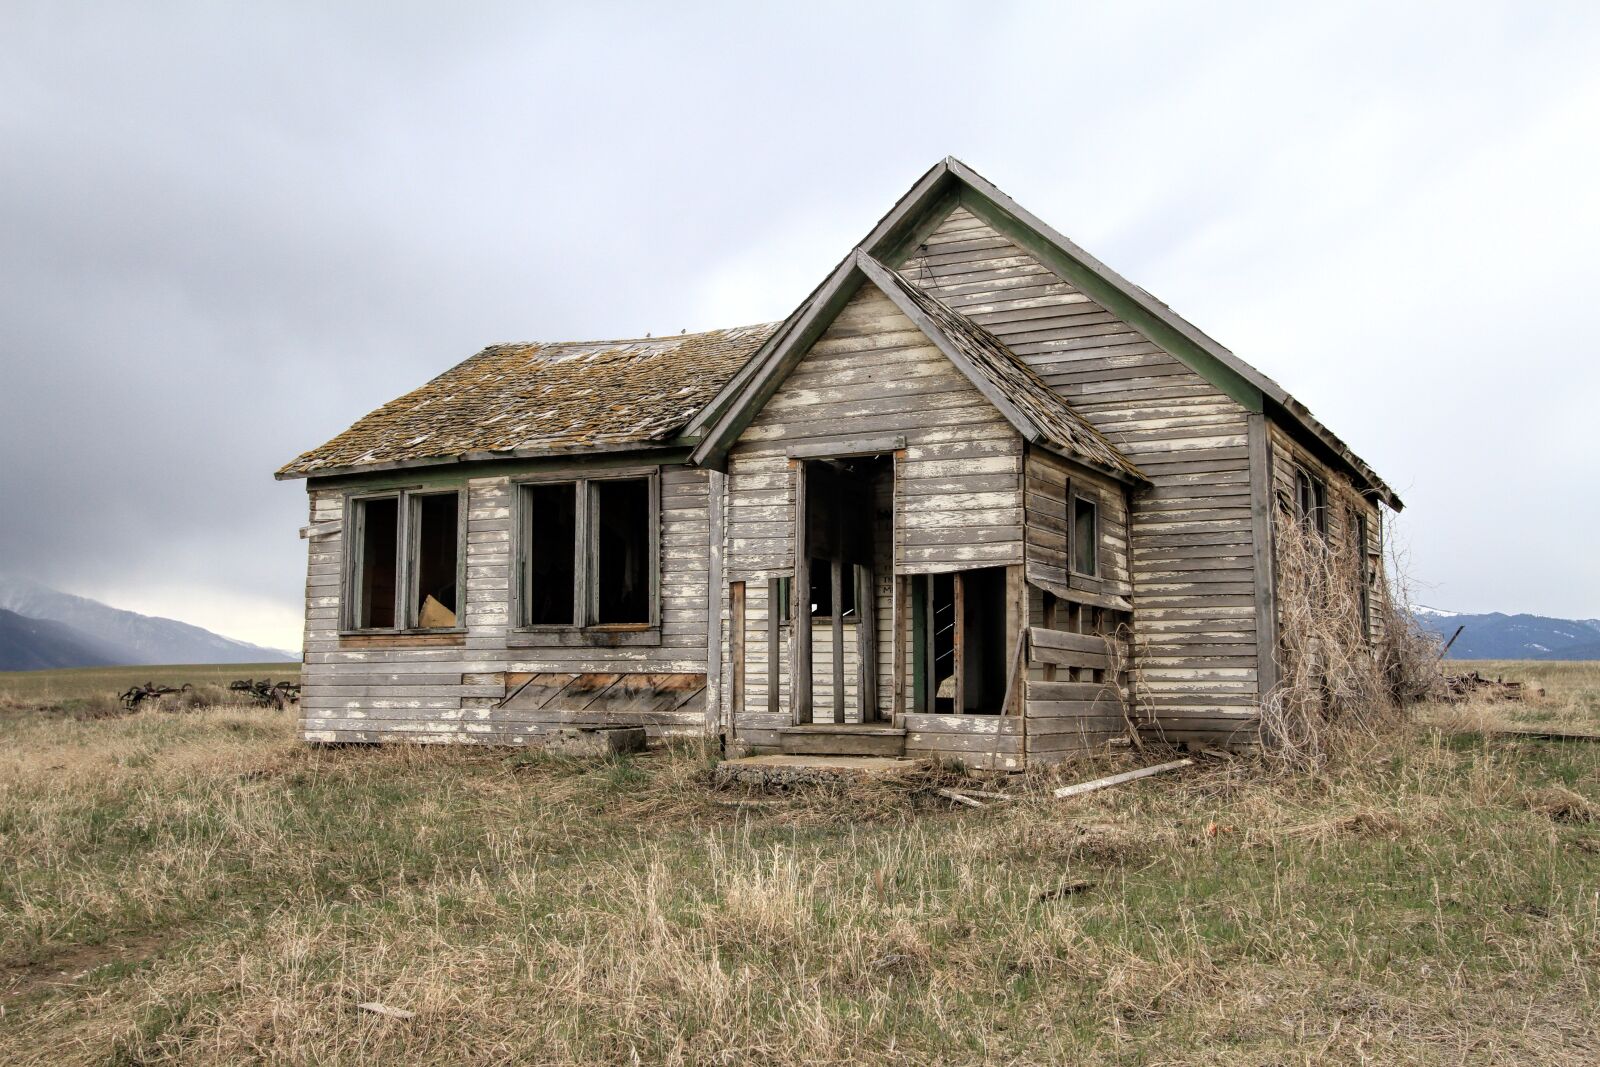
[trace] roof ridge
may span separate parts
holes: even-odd
[[[601,338],[585,340],[541,341],[500,341],[487,344],[480,351],[505,348],[554,347],[586,347],[604,345],[638,344],[671,341],[679,341],[721,333],[772,328],[779,324],[781,319],[723,327],[717,327],[696,331],[676,334],[646,335],[641,337]]]

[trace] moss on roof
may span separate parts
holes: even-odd
[[[688,334],[628,340],[493,345],[418,388],[368,414],[327,443],[296,458],[277,472],[280,478],[304,477],[353,468],[393,466],[409,462],[518,455],[659,443],[671,439],[774,331],[775,323]]]

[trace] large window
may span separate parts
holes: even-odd
[[[656,623],[657,585],[657,557],[656,482],[653,476],[610,477],[528,482],[521,486],[520,618],[522,628],[588,628],[645,629]]]
[[[398,491],[380,495],[350,497],[348,504],[349,557],[345,627],[352,630],[389,631],[413,629],[458,629],[461,598],[461,521],[459,492]]]

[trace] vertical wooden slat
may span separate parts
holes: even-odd
[[[1276,562],[1273,546],[1272,470],[1272,451],[1265,414],[1251,413],[1247,418],[1247,437],[1250,489],[1252,540],[1252,561],[1254,577],[1256,627],[1257,680],[1258,697],[1264,697],[1276,686],[1278,673],[1277,651]]]
[[[737,721],[744,708],[746,676],[746,583],[742,581],[730,582],[730,654],[732,670],[728,719],[728,737],[737,738]]]
[[[795,495],[794,578],[791,591],[791,643],[790,686],[793,724],[799,725],[812,722],[812,632],[810,602],[810,569],[806,466],[803,461],[794,461]]]
[[[769,714],[776,715],[780,713],[780,637],[781,633],[780,614],[781,607],[780,594],[782,584],[779,578],[768,578],[767,618],[767,706]]]
[[[836,557],[830,561],[830,592],[832,603],[831,626],[831,650],[832,700],[833,722],[841,724],[845,722],[845,686],[843,620],[844,613],[843,596],[844,589],[843,578],[844,563]],[[860,603],[857,604],[858,624],[860,628]]]
[[[906,710],[906,680],[912,677],[906,661],[908,641],[907,630],[913,617],[908,611],[907,583],[911,580],[897,575],[892,578],[891,645],[891,715],[897,726]]]
[[[853,580],[855,584],[858,621],[857,626],[857,701],[861,722],[869,722],[878,718],[877,703],[877,622],[878,616],[874,574],[871,567],[857,564],[853,569]]]
[[[723,716],[721,603],[723,592],[723,523],[726,474],[712,470],[707,479],[709,505],[708,532],[707,673],[708,690],[705,714],[706,735],[713,736]],[[741,706],[736,703],[726,717],[730,725]],[[658,542],[657,555],[662,552]]]
[[[1058,629],[1059,601],[1055,594],[1044,590],[1042,594],[1043,618],[1045,627],[1049,629]],[[1057,677],[1057,668],[1055,664],[1046,664],[1043,668],[1043,677],[1045,681],[1055,681]]]
[[[1006,568],[1004,638],[1003,662],[1008,664],[1014,661],[1016,648],[1028,624],[1028,597],[1023,565],[1013,565]]]

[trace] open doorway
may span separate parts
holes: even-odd
[[[804,508],[803,525],[797,532],[795,585],[796,658],[795,723],[858,721],[864,723],[879,721],[879,650],[888,644],[888,632],[879,633],[889,616],[886,591],[880,590],[879,569],[887,574],[892,564],[892,455],[873,455],[804,460],[802,470]]]
[[[1007,687],[1006,636],[1006,568],[998,567],[912,577],[913,711],[926,714],[999,714],[1003,707]]]

